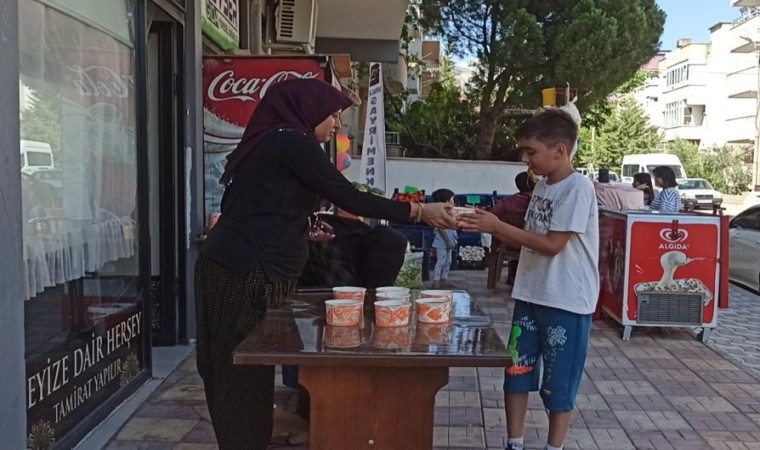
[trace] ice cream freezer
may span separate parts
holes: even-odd
[[[719,290],[721,243],[721,217],[686,213],[660,213],[645,211],[629,211],[621,212],[603,209],[600,212],[600,264],[601,286],[598,308],[601,314],[609,316],[623,326],[623,340],[629,340],[634,326],[702,328],[698,338],[704,341],[717,323],[717,310]]]

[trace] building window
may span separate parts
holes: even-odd
[[[696,114],[693,113],[692,107],[688,106],[684,100],[680,101],[667,103],[665,109],[664,116],[665,128],[670,128],[684,126],[700,126],[702,120],[699,108]]]
[[[669,69],[666,76],[667,86],[675,86],[679,84],[683,83],[689,80],[689,64],[682,64],[682,65]]]

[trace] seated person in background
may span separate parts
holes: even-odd
[[[644,192],[644,202],[645,206],[649,207],[652,203],[655,197],[655,193],[651,177],[649,173],[642,172],[640,173],[636,173],[633,177],[633,187]]]
[[[667,212],[680,212],[683,208],[683,204],[678,187],[674,171],[669,167],[665,166],[659,166],[653,170],[656,185],[663,190],[657,193],[649,208],[654,211]]]
[[[535,183],[531,178],[527,172],[520,172],[515,178],[515,183],[519,192],[513,195],[503,198],[491,208],[490,212],[501,219],[505,214],[512,213],[526,213]]]
[[[613,210],[623,211],[624,210],[641,210],[646,208],[644,202],[645,197],[644,192],[629,185],[617,183],[606,183],[594,182],[594,186],[598,205]]]
[[[331,226],[334,236],[333,240],[318,242],[310,240],[308,260],[298,283],[299,287],[315,287],[358,286],[370,289],[394,284],[404,261],[408,242],[402,234],[387,226],[379,225],[372,227],[364,222],[362,218],[339,209],[335,215],[327,213],[319,215],[321,220]],[[303,418],[308,420],[310,399],[307,391],[298,384],[298,367],[284,365],[282,369],[283,384],[299,391],[297,405],[297,414]]]
[[[321,220],[332,227],[335,237],[331,241],[309,243],[309,256],[298,286],[311,287],[359,286],[371,289],[383,286],[393,285],[404,261],[408,241],[403,235],[387,226],[379,225],[372,227],[360,218],[342,210],[338,210],[337,214],[320,214]]]

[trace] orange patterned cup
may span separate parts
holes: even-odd
[[[424,323],[432,323],[437,324],[449,322],[451,313],[451,303],[446,297],[434,297],[430,298],[424,298],[416,300],[417,321]]]
[[[335,299],[348,300],[357,300],[364,301],[366,292],[366,289],[361,287],[342,286],[340,287],[333,287],[333,295]]]
[[[348,300],[333,299],[325,301],[326,309],[326,321],[328,325],[339,326],[358,326],[361,320],[363,305],[363,301],[357,300]]]
[[[406,348],[409,344],[410,338],[409,327],[395,327],[391,328],[387,327],[379,327],[374,330],[372,346],[378,348],[392,350],[396,350]]]
[[[450,328],[450,324],[437,324],[419,323],[416,329],[415,343],[424,345],[435,344],[447,344]]]
[[[475,214],[475,208],[471,207],[453,207],[452,209],[453,215],[456,219],[463,215],[470,215]]]
[[[329,347],[338,348],[350,348],[359,346],[361,343],[361,336],[359,327],[355,326],[348,327],[346,326],[332,326],[328,325],[325,329],[325,345]]]
[[[375,309],[375,322],[378,327],[399,327],[408,325],[410,313],[411,305],[408,303],[397,300],[388,300],[384,301],[377,301],[374,303]]]
[[[398,291],[384,291],[376,293],[376,300],[381,301],[399,301],[403,303],[410,303],[410,295],[408,292]]]
[[[410,289],[405,287],[393,286],[383,286],[385,287],[380,287],[376,288],[376,292],[378,295],[382,293],[399,293],[410,294]]]
[[[449,302],[453,302],[454,295],[454,291],[450,290],[424,290],[420,292],[421,298],[436,298],[443,297],[448,298]]]

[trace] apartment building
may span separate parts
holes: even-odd
[[[659,70],[660,63],[666,58],[667,52],[658,52],[651,60],[641,67],[641,70],[651,76],[646,79],[645,85],[640,88],[631,95],[643,108],[651,123],[659,128],[663,128],[664,124],[664,120],[660,105],[660,97],[662,94],[662,87],[663,79],[659,75]]]
[[[680,139],[694,142],[703,147],[728,144],[753,145],[756,134],[755,121],[758,104],[758,63],[755,42],[760,41],[760,10],[754,7],[745,7],[746,3],[755,3],[760,7],[760,0],[738,0],[733,2],[735,6],[741,6],[739,18],[731,22],[720,22],[710,28],[710,43],[695,43],[688,39],[679,39],[675,50],[664,55],[659,64],[659,94],[658,108],[662,119],[658,121],[656,112],[650,112],[654,124],[662,128],[664,140],[668,142]],[[638,100],[646,109],[648,104]]]

